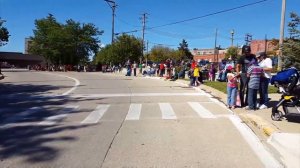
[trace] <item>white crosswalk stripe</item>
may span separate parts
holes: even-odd
[[[129,107],[127,114],[125,118],[126,121],[135,121],[143,119],[152,118],[157,118],[159,114],[162,114],[158,117],[164,120],[175,120],[179,118],[185,118],[187,115],[180,116],[182,110],[172,107],[172,104],[168,103],[158,103],[160,113],[148,113],[152,116],[146,115],[142,116],[143,111],[142,107],[147,108],[147,106],[144,107],[142,104],[136,103],[131,103]],[[210,111],[206,105],[214,102],[187,102],[187,105],[182,104],[182,105],[191,107],[191,110],[185,111],[190,116],[202,118],[219,118],[218,115],[222,115],[219,113],[215,115]],[[111,104],[102,104],[96,106],[94,110],[90,112],[87,116],[83,114],[87,113],[76,113],[83,117],[82,120],[74,122],[79,122],[82,124],[94,124],[99,122],[103,117],[105,113],[109,113],[109,111],[112,106]],[[61,106],[57,108],[62,110],[60,110],[57,115],[50,116],[37,123],[39,125],[54,125],[62,121],[70,115],[73,112],[79,108],[79,105],[67,105],[65,106]],[[24,119],[30,115],[36,114],[44,108],[51,107],[53,106],[46,106],[44,107],[33,107],[16,115],[11,117],[4,121],[4,123],[9,123],[11,124],[20,120]],[[176,116],[175,110],[177,110],[178,116]],[[152,115],[155,114],[156,117]],[[148,110],[146,109],[145,113]],[[195,113],[196,115],[191,114]]]
[[[90,113],[81,123],[84,124],[93,124],[98,122],[102,117],[108,109],[111,106],[109,105],[98,105],[95,110]]]
[[[188,103],[193,109],[193,110],[197,112],[200,117],[205,118],[215,118],[217,117],[210,112],[210,111],[205,108],[198,102],[188,102]]]
[[[61,113],[61,114],[53,116],[48,117],[43,121],[38,123],[38,125],[54,125],[61,121],[65,118],[67,117],[67,115],[73,111],[74,111],[80,106],[76,105],[69,105],[65,107],[60,111],[58,112]]]
[[[142,107],[142,104],[131,104],[127,115],[125,120],[139,120],[140,118],[141,111]]]
[[[10,118],[9,118],[3,122],[6,122],[4,123],[9,122],[15,122],[23,119],[30,115],[35,113],[41,110],[43,108],[39,107],[31,107],[33,108],[29,108],[29,109],[17,114],[14,116]]]
[[[176,115],[172,107],[169,103],[159,103],[159,106],[162,113],[162,119],[177,119]]]

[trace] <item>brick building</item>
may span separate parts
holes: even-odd
[[[251,43],[251,52],[254,54],[258,53],[256,52],[265,51],[272,51],[277,47],[275,46],[270,42],[272,41],[262,40],[252,40]]]
[[[215,49],[194,49],[192,52],[194,60],[198,61],[203,60],[205,60],[211,62],[221,62],[221,60],[225,58],[225,52],[226,54],[227,50],[216,50],[216,54],[214,54]],[[254,54],[258,53],[256,52],[267,51],[275,51],[273,50],[277,47],[273,45],[271,41],[263,40],[252,40],[251,43],[250,48],[251,46],[251,52]],[[240,51],[241,53],[241,50]]]
[[[192,51],[193,56],[194,60],[198,61],[203,60],[205,60],[211,62],[220,62],[221,60],[225,58],[225,56],[226,50],[218,50],[217,49],[215,54],[214,52],[215,50],[213,49],[196,49]]]

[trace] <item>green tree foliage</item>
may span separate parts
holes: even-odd
[[[267,55],[272,56],[278,56],[279,44],[279,40],[274,38],[270,40],[270,42],[274,47],[274,49],[273,50],[267,51]]]
[[[298,69],[300,69],[300,31],[299,26],[300,22],[300,18],[296,13],[292,13],[290,14],[291,20],[288,24],[290,37],[287,39],[286,40],[283,45],[283,58],[284,68],[290,67],[293,66],[297,68]]]
[[[290,15],[291,20],[288,24],[289,29],[287,30],[289,30],[290,38],[295,39],[299,39],[300,37],[300,29],[298,27],[300,23],[300,18],[297,14],[292,12]]]
[[[9,40],[9,32],[6,27],[3,26],[4,21],[0,19],[0,47],[6,45]]]
[[[41,55],[45,57],[47,61],[57,65],[60,64],[74,64],[83,63],[87,62],[89,57],[97,52],[99,48],[98,44],[100,41],[97,37],[103,34],[103,31],[99,31],[93,24],[81,24],[72,20],[72,19],[66,21],[66,24],[58,23],[53,15],[49,14],[48,17],[35,21],[36,30],[33,30],[34,34],[31,38],[32,42],[29,49],[30,53]]]
[[[141,59],[142,44],[141,40],[133,36],[132,36],[124,34],[122,35],[117,37],[113,44],[109,45],[106,46],[97,53],[96,59],[96,63],[111,64],[120,64],[118,63],[124,64],[127,60],[139,62],[140,57]]]
[[[231,55],[232,59],[236,59],[238,56],[238,47],[234,46],[230,47],[227,49],[227,51],[225,55],[225,59],[228,59]]]
[[[179,45],[178,49],[181,54],[182,54],[182,58],[180,59],[193,59],[193,56],[188,47],[188,44],[186,40],[184,38],[181,43]]]
[[[158,62],[164,61],[172,57],[172,52],[174,51],[170,48],[159,45],[154,45],[156,46],[153,46],[150,52],[149,58],[151,61]]]
[[[160,45],[156,45],[151,49],[149,57],[150,60],[156,62],[166,61],[167,59],[171,59],[175,61],[179,61],[180,60],[182,55],[180,51],[169,48],[170,47],[165,47]]]

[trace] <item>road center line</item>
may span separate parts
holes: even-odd
[[[75,81],[75,85],[69,90],[63,93],[62,95],[64,96],[69,94],[75,90],[75,88],[76,90],[79,85],[80,85],[80,81],[75,78],[67,76],[62,75],[60,75],[65,77],[71,79]]]
[[[80,81],[78,79],[64,75],[58,74],[47,73],[37,72],[38,73],[50,75],[58,76],[71,79],[75,81],[75,83],[73,87],[67,91],[60,95],[65,96],[69,94],[75,90],[80,85]]]

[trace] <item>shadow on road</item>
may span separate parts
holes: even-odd
[[[87,127],[87,125],[80,125],[78,126],[19,126],[3,128],[0,128],[0,147],[1,145],[0,156],[1,162],[7,159],[15,157],[23,157],[25,161],[30,162],[41,162],[53,160],[60,156],[60,149],[54,147],[49,144],[51,142],[52,144],[56,142],[68,141],[69,142],[76,141],[76,138],[72,136],[65,136],[55,137],[50,134],[55,134],[61,132],[70,130],[74,130],[82,128]]]
[[[53,125],[49,126],[39,125],[36,123],[44,120],[43,119],[50,116],[57,115],[60,113],[60,108],[64,108],[68,105],[73,104],[78,104],[79,101],[89,101],[93,99],[89,98],[88,99],[82,98],[71,98],[67,96],[46,96],[49,91],[63,88],[64,86],[19,84],[7,83],[1,83],[0,86],[0,163],[6,160],[21,157],[28,162],[42,162],[54,160],[60,156],[62,149],[58,149],[54,144],[57,142],[73,142],[78,139],[70,133],[67,137],[64,133],[92,126],[90,125],[83,125],[79,124],[67,125]],[[38,107],[42,108],[38,112],[27,115],[22,115],[21,113],[33,107]],[[69,113],[80,113],[89,111],[90,109],[81,109],[79,110],[75,110]],[[99,101],[102,99],[94,99]],[[60,136],[56,135],[58,132]]]

